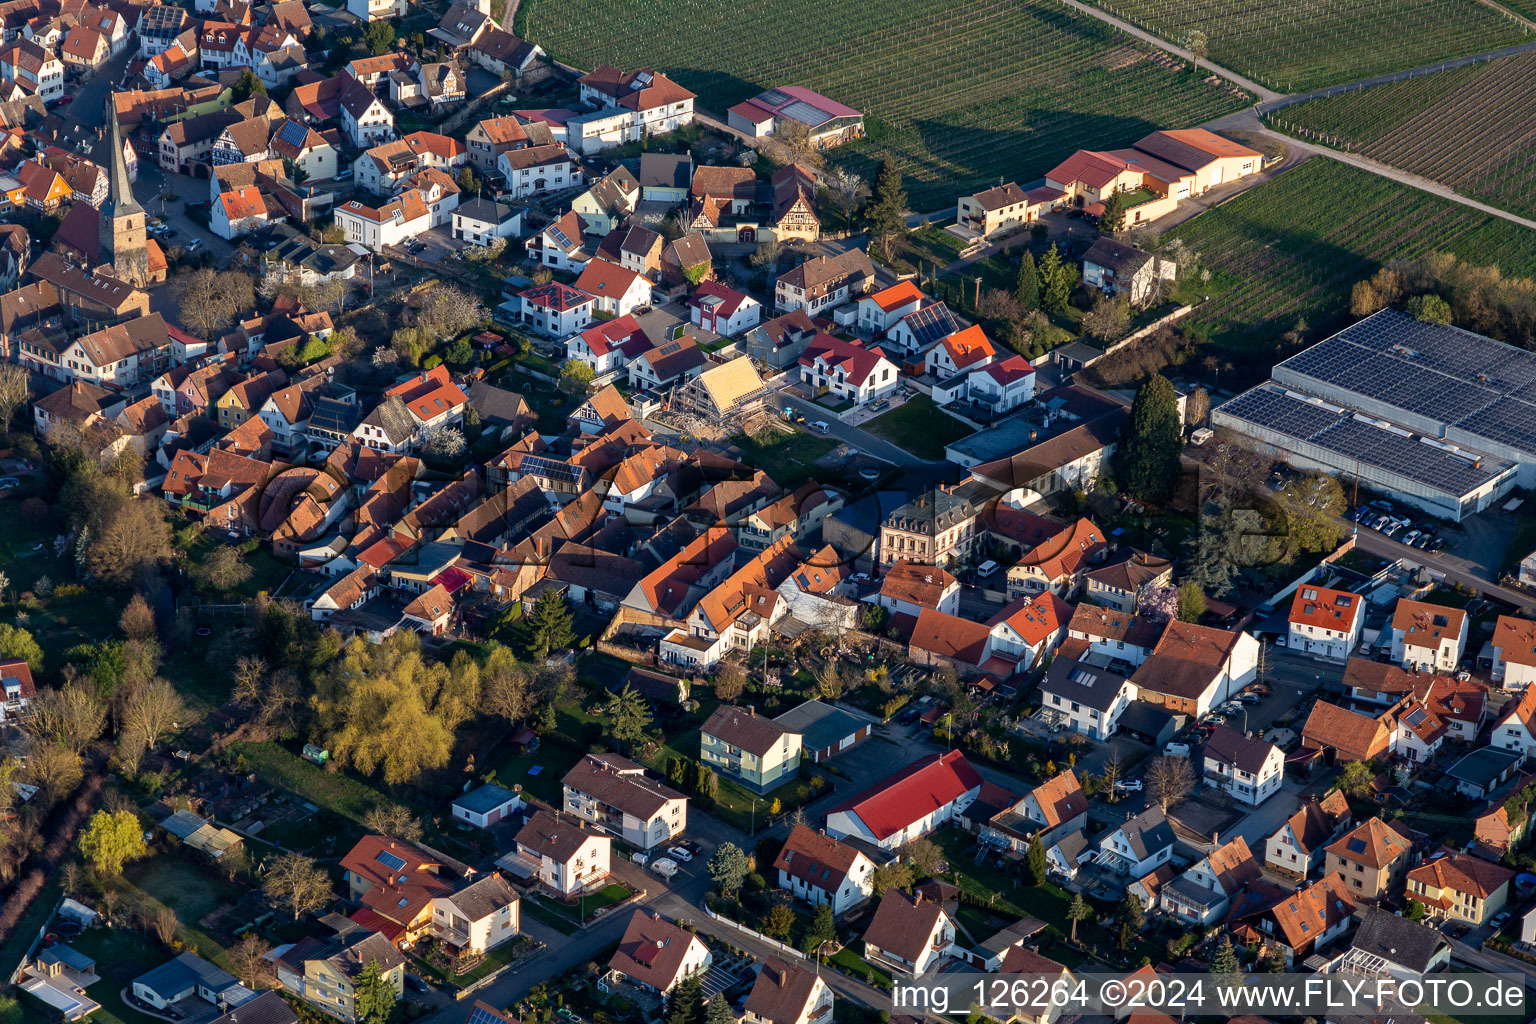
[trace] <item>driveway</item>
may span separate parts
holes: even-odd
[[[857,427],[844,423],[831,414],[826,408],[792,394],[782,387],[768,396],[767,404],[777,412],[789,407],[803,414],[808,422],[824,421],[829,425],[827,435],[876,458],[902,467],[925,467],[930,469],[953,468],[953,464],[943,461],[932,462],[918,458],[893,444]]]

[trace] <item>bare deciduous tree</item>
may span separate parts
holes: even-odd
[[[107,719],[107,708],[96,693],[81,679],[72,679],[62,687],[41,690],[31,703],[33,713],[28,722],[28,729],[40,739],[50,741],[76,755],[103,733]]]
[[[277,857],[272,863],[263,882],[263,890],[268,899],[290,911],[296,921],[305,913],[323,907],[333,896],[329,880],[325,872],[316,866],[314,860],[295,852],[288,852]]]
[[[254,932],[248,932],[233,946],[228,949],[227,958],[230,970],[247,988],[258,989],[266,986],[271,979],[271,971],[265,956],[271,949],[270,945]]]
[[[365,814],[364,824],[370,831],[386,836],[411,842],[419,841],[422,837],[423,831],[420,823],[406,807],[397,804],[378,805]]]
[[[747,673],[739,662],[733,659],[728,659],[721,662],[717,668],[714,685],[716,697],[721,701],[730,702],[739,698],[744,691],[747,680]]]
[[[1158,803],[1164,813],[1187,797],[1192,790],[1195,782],[1194,774],[1187,758],[1163,756],[1153,759],[1149,764],[1145,774],[1150,798]]]
[[[8,432],[15,413],[27,400],[29,391],[29,374],[21,366],[10,363],[0,364],[0,436]]]
[[[136,593],[126,606],[119,619],[119,626],[129,639],[140,641],[155,639],[156,634],[156,624],[154,614],[143,594]]]
[[[124,701],[121,713],[121,732],[125,740],[135,742],[147,748],[155,746],[183,713],[185,705],[175,688],[167,679],[155,678],[128,694]]]
[[[481,318],[484,313],[484,308],[478,299],[459,288],[447,285],[437,285],[432,288],[430,297],[417,314],[417,325],[433,337],[443,340],[457,336]]]
[[[175,937],[176,930],[179,922],[173,909],[167,906],[160,906],[150,913],[145,924],[166,947],[170,947]]]
[[[233,673],[232,700],[241,707],[254,707],[260,704],[266,695],[267,689],[265,685],[268,667],[264,659],[257,656],[244,655],[237,659]]]

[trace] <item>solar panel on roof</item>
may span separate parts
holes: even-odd
[[[309,129],[304,123],[294,120],[288,120],[279,133],[279,139],[288,144],[297,147],[301,146],[307,137]]]
[[[547,229],[551,237],[561,248],[569,250],[576,248],[566,233],[556,224],[551,224]]]
[[[506,1024],[506,1018],[491,1009],[477,1005],[472,1010],[466,1024]]]
[[[385,850],[381,850],[375,857],[376,861],[383,865],[391,871],[396,871],[406,866],[406,861],[397,855]]]

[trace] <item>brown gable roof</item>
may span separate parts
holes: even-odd
[[[646,776],[644,766],[615,754],[586,754],[562,779],[563,785],[646,822],[659,813],[673,800],[687,800],[684,795]]]
[[[910,962],[916,962],[927,948],[929,940],[944,913],[942,906],[934,901],[911,897],[895,889],[887,889],[881,898],[873,918],[863,936],[865,943],[893,953]]]
[[[698,941],[692,933],[645,910],[635,909],[617,949],[610,961],[610,967],[630,978],[661,991],[667,990],[676,982],[691,943]]]
[[[790,731],[779,725],[774,720],[756,714],[754,709],[721,704],[711,715],[701,728],[702,733],[761,757],[777,746],[786,735],[791,735]]]
[[[1038,802],[1045,817],[1045,823],[1048,828],[1054,828],[1088,811],[1088,801],[1074,772],[1069,768],[1033,789],[1030,794]]]
[[[818,987],[819,977],[812,971],[777,958],[772,958],[764,962],[745,1004],[746,1013],[770,1024],[794,1024],[805,1012]]]
[[[1439,856],[1411,870],[1407,877],[1431,887],[1448,889],[1485,899],[1514,877],[1514,871],[1471,855],[1457,852],[1446,856]]]
[[[587,841],[593,838],[599,838],[608,843],[607,838],[585,830],[575,819],[542,811],[536,811],[516,835],[516,843],[538,855],[562,864],[569,862]]]
[[[773,867],[828,893],[837,893],[860,854],[857,849],[802,824],[794,826],[774,862]]]
[[[1319,699],[1314,706],[1303,729],[1303,744],[1314,749],[1334,750],[1339,758],[1346,760],[1368,760],[1386,751],[1391,733],[1379,719],[1353,712]]]

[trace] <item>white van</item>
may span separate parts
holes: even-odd
[[[680,866],[674,861],[666,858],[659,858],[649,864],[648,869],[659,876],[669,880],[677,874]]]
[[[982,578],[990,576],[999,569],[999,564],[993,560],[987,560],[977,567],[976,574],[978,578]]]
[[[825,434],[829,432],[830,428],[828,423],[824,421],[813,421],[808,424],[808,428],[814,432]]]
[[[1171,757],[1188,758],[1191,752],[1189,744],[1172,742],[1165,746],[1164,750],[1164,754]]]

